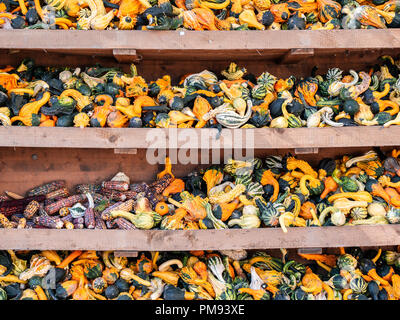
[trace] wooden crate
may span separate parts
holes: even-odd
[[[280,78],[295,74],[299,77],[310,75],[314,67],[318,66],[317,73],[322,73],[335,66],[345,70],[366,68],[375,64],[378,57],[384,54],[396,55],[400,53],[400,30],[362,30],[237,32],[141,31],[136,32],[112,31],[59,31],[25,30],[1,31],[0,36],[0,55],[2,65],[19,63],[23,58],[32,57],[39,64],[53,66],[86,66],[100,63],[106,66],[119,66],[128,72],[130,63],[135,63],[140,73],[148,82],[168,73],[176,83],[182,75],[206,69],[218,73],[234,61],[256,75],[268,71]],[[22,193],[35,186],[57,179],[65,179],[69,188],[79,183],[100,181],[111,177],[119,171],[123,171],[134,181],[152,181],[163,166],[146,162],[147,149],[153,147],[147,138],[155,129],[66,128],[0,127],[0,189]],[[290,228],[286,235],[278,228],[269,228],[246,230],[188,230],[184,231],[140,230],[129,231],[115,230],[0,230],[0,249],[39,249],[68,250],[77,249],[142,251],[153,250],[248,249],[308,248],[348,246],[388,246],[400,244],[400,225],[395,225],[377,226],[326,227],[316,228]],[[394,126],[390,128],[371,127],[222,130],[220,139],[214,129],[198,129],[195,133],[203,132],[204,137],[189,146],[194,150],[210,153],[217,150],[219,159],[223,159],[226,152],[222,146],[232,150],[240,149],[249,136],[254,139],[254,155],[262,158],[268,155],[291,153],[314,164],[324,157],[336,157],[348,153],[361,153],[380,146],[384,152],[400,145],[398,139],[400,128]],[[197,164],[174,164],[173,171],[179,178],[198,168]],[[168,139],[193,129],[159,129]],[[167,152],[172,156],[183,143],[179,142]],[[235,133],[241,137],[236,141]]]

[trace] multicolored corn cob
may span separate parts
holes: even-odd
[[[68,189],[66,188],[60,188],[62,189],[58,189],[47,194],[46,195],[46,199],[54,199],[65,198],[69,196],[70,195]]]
[[[14,225],[4,214],[0,213],[0,225],[4,228],[5,228],[9,229],[14,227]]]
[[[59,210],[59,215],[62,217],[68,216],[70,214],[69,209],[68,207],[64,207]]]
[[[96,224],[95,220],[94,209],[92,208],[87,208],[84,215],[85,227],[89,229],[94,229]]]
[[[73,223],[68,221],[64,221],[64,227],[67,229],[73,229],[75,228]]]
[[[30,219],[37,213],[40,207],[40,205],[38,201],[32,200],[25,208],[25,209],[23,214],[25,218]]]
[[[16,200],[14,199],[0,202],[0,213],[5,214],[3,215],[9,216],[16,213],[22,213],[27,205],[33,200],[38,201],[36,202],[41,202],[45,200],[45,196],[44,195],[40,195],[38,196],[34,196],[28,197],[21,199]]]
[[[118,202],[108,207],[101,212],[101,217],[103,220],[107,220],[108,219],[104,219],[103,216],[104,215],[108,214],[110,211],[114,210],[123,203],[121,200],[120,202]]]
[[[125,191],[129,190],[129,185],[127,182],[117,181],[104,181],[102,184],[102,188],[105,189],[120,191]]]
[[[147,192],[149,188],[148,184],[144,182],[140,183],[138,183],[132,184],[130,186],[130,190],[138,193],[145,192]]]
[[[127,197],[126,196],[124,193],[124,192],[113,190],[103,188],[100,192],[102,192],[100,193],[109,199],[109,200],[116,201],[125,201]]]
[[[134,191],[130,190],[123,192],[124,196],[125,195],[127,200],[133,199],[136,200],[137,198],[138,193]]]
[[[76,186],[75,189],[77,193],[99,193],[101,189],[101,185],[97,184],[80,184]]]
[[[137,229],[132,223],[125,219],[121,217],[115,219],[111,222],[115,225],[117,225],[118,229],[126,230],[130,230]]]
[[[51,182],[32,189],[26,194],[29,196],[45,195],[47,194],[61,188],[65,187],[66,183],[64,180],[56,180],[58,181],[53,181]]]
[[[26,227],[27,222],[26,218],[20,218],[18,222],[17,229],[25,229]]]
[[[63,228],[64,224],[64,222],[60,219],[55,217],[45,216],[38,216],[33,219],[34,223],[40,226],[41,226],[53,229],[59,229]]]
[[[46,212],[50,215],[52,215],[57,212],[63,207],[70,207],[77,203],[82,201],[86,199],[86,196],[83,194],[77,194],[79,195],[74,195],[64,199],[58,201],[49,205],[44,208]]]
[[[84,217],[77,217],[79,218],[74,218],[72,222],[75,224],[84,224]]]
[[[98,203],[104,201],[108,201],[107,197],[104,196],[98,193],[90,193],[93,199],[94,203]]]
[[[95,229],[107,229],[106,223],[101,219],[101,214],[99,214],[99,213],[95,211]]]
[[[69,215],[59,218],[64,222],[73,222],[74,219],[71,214],[67,214]]]
[[[166,174],[160,179],[159,179],[151,184],[150,184],[149,188],[151,189],[153,193],[160,194],[165,190],[172,181],[174,179],[170,174]]]
[[[74,222],[73,226],[74,224],[74,229],[84,229],[84,224],[83,223],[79,223],[75,224]]]

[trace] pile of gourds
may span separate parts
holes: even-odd
[[[287,227],[360,225],[365,224],[400,224],[400,151],[394,150],[387,157],[377,148],[359,156],[344,156],[338,159],[324,158],[314,170],[308,162],[289,155],[268,157],[263,161],[257,158],[244,161],[230,159],[227,164],[194,171],[184,178],[178,178],[173,175],[170,160],[166,159],[165,169],[159,173],[153,183],[130,183],[130,178],[121,172],[111,179],[97,184],[80,184],[75,187],[75,194],[71,195],[63,180],[51,182],[29,190],[25,196],[9,192],[0,198],[0,225],[4,228],[35,228],[72,229],[76,228],[101,229],[150,229],[177,230],[241,228],[248,229],[263,227],[281,227],[284,232],[288,232]]]
[[[0,0],[0,26],[5,29],[64,29],[101,30],[108,29],[131,30],[174,30],[182,28],[192,30],[247,30],[251,29],[260,30],[300,30],[309,29],[313,30],[374,28],[396,28],[400,27],[400,21],[394,0],[341,0],[337,1],[329,0],[284,0],[208,0],[112,0],[108,1],[98,0]]]
[[[302,258],[313,262],[305,264],[288,258],[287,250],[281,248],[282,258],[276,258],[264,252],[256,252],[250,255],[245,250],[213,252],[196,251],[192,252],[144,252],[136,259],[115,256],[113,252],[79,251],[65,252],[47,251],[0,251],[0,300],[177,300],[400,300],[400,253],[395,251],[369,250],[364,251],[356,247],[345,250],[340,247],[340,255],[326,254],[299,254]]]
[[[0,122],[4,125],[46,126],[105,127],[119,128],[123,127],[192,128],[257,128],[270,127],[274,128],[363,126],[400,124],[400,63],[388,55],[380,58],[380,65],[376,65],[367,72],[350,70],[348,75],[338,68],[329,69],[326,74],[318,75],[313,71],[311,77],[296,79],[293,75],[286,79],[279,78],[266,71],[257,77],[233,63],[219,75],[208,70],[184,76],[178,85],[172,85],[170,76],[166,75],[154,81],[147,82],[138,74],[135,66],[131,65],[131,74],[126,74],[119,69],[97,66],[71,69],[37,66],[33,60],[27,58],[16,68],[9,66],[0,70]]]

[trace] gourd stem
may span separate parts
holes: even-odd
[[[382,252],[382,250],[380,247],[377,254],[372,260],[375,264],[380,257]]]
[[[327,271],[330,272],[332,268],[323,263],[323,262],[316,260],[316,263],[321,267]]]

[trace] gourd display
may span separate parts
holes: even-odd
[[[363,250],[355,247],[347,249],[340,248],[340,253],[308,254],[298,254],[290,258],[287,250],[281,248],[281,256],[272,255],[266,251],[249,252],[242,250],[237,251],[141,252],[137,258],[118,257],[111,251],[100,252],[92,251],[0,251],[0,270],[9,270],[0,275],[0,300],[283,300],[400,300],[400,294],[400,252],[380,249]]]
[[[286,233],[290,227],[361,225],[366,224],[400,224],[400,204],[399,151],[395,149],[385,155],[379,148],[361,154],[344,155],[336,159],[324,157],[315,168],[306,161],[288,154],[281,156],[270,156],[265,159],[256,158],[244,160],[229,159],[227,163],[199,169],[179,178],[174,175],[170,159],[166,158],[165,169],[158,173],[154,183],[131,182],[129,177],[121,172],[106,180],[96,184],[85,181],[75,186],[72,192],[66,187],[66,180],[52,181],[29,190],[23,196],[7,191],[5,195],[0,197],[0,228],[105,229],[150,229],[177,230],[280,227]],[[100,271],[97,266],[84,271],[97,277]]]
[[[73,126],[79,128],[90,127],[135,128],[146,127],[169,128],[276,128],[364,126],[380,126],[387,127],[400,124],[400,97],[399,62],[389,56],[383,56],[367,72],[332,68],[325,74],[314,74],[304,78],[293,75],[286,79],[279,78],[266,71],[257,76],[233,63],[220,72],[206,70],[183,76],[178,84],[174,85],[169,74],[148,82],[139,75],[135,65],[131,65],[131,73],[127,74],[118,68],[96,66],[77,68],[46,67],[38,65],[31,59],[24,59],[18,67],[7,66],[0,70],[0,122],[3,126],[18,125],[28,126],[63,127]]]
[[[258,0],[254,1],[242,0],[213,0],[209,1],[173,0],[124,0],[104,1],[86,0],[82,1],[70,0],[61,1],[51,0],[38,0],[25,2],[8,0],[1,0],[0,4],[1,24],[4,29],[55,29],[102,30],[109,29],[132,30],[174,30],[179,29],[204,30],[317,30],[373,28],[399,28],[400,20],[393,1],[384,0],[380,1],[312,0],[308,1],[294,0]]]

